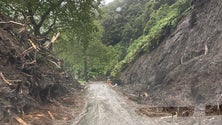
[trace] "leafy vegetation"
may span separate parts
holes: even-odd
[[[119,1],[117,1],[121,3],[116,6],[111,8],[122,6],[121,8],[128,8],[127,12],[122,12],[120,18],[126,22],[118,22],[118,20],[114,18],[111,20],[117,21],[117,25],[122,24],[119,26],[115,26],[109,25],[108,28],[111,29],[114,27],[116,32],[117,30],[119,35],[120,39],[112,39],[112,36],[116,38],[115,31],[113,36],[112,31],[108,31],[104,33],[104,38],[110,38],[112,40],[106,39],[102,42],[109,44],[111,44],[108,41],[116,40],[111,43],[113,45],[119,43],[123,46],[125,46],[125,50],[122,51],[123,59],[117,63],[111,72],[111,76],[115,76],[125,68],[137,58],[140,54],[144,52],[151,51],[157,47],[163,39],[165,37],[176,27],[179,21],[186,11],[190,6],[190,0],[151,0],[147,2],[143,1],[139,2],[130,0],[124,0],[124,4]],[[106,30],[106,21],[110,18],[105,18],[103,25]],[[137,11],[133,13],[137,16],[130,16],[131,12],[135,9]],[[110,12],[113,16],[113,13],[119,14],[121,12]],[[138,11],[138,6],[142,7]],[[118,30],[115,28],[118,27]]]
[[[55,1],[47,0],[31,0],[27,1],[21,0],[2,0],[0,3],[1,8],[0,9],[2,14],[9,16],[16,21],[27,25],[24,27],[44,42],[47,40],[49,43],[49,38],[56,32],[60,32],[62,37],[60,40],[61,44],[56,44],[55,49],[54,49],[56,53],[59,57],[63,58],[66,65],[72,65],[77,62],[83,64],[84,78],[87,82],[88,78],[88,57],[87,53],[92,45],[90,41],[97,41],[94,38],[95,33],[99,31],[98,27],[94,21],[100,16],[100,12],[101,0],[94,1],[92,0],[59,0]],[[78,58],[70,58],[77,56],[67,55],[64,54],[72,54],[73,51],[82,57]],[[76,61],[70,61],[74,59]],[[80,69],[74,69],[77,71]]]
[[[76,36],[73,36],[71,32],[64,33],[61,37],[61,39],[56,43],[55,50],[54,50],[57,54],[58,56],[64,60],[64,65],[65,69],[74,72],[75,77],[79,80],[85,80],[84,68],[85,68],[83,64],[85,59],[87,60],[87,76],[90,80],[90,78],[94,78],[100,76],[105,76],[107,72],[105,71],[110,71],[113,63],[114,64],[118,62],[117,61],[113,59],[118,57],[115,57],[121,54],[113,47],[111,46],[105,46],[105,45],[101,43],[101,35],[102,29],[101,27],[100,29],[98,25],[98,31],[91,34],[91,37],[87,44],[87,49],[86,49],[81,45],[81,41],[78,40]]]
[[[78,32],[82,27],[83,26],[79,24],[90,22],[90,18],[95,17],[95,12],[99,11],[99,7],[101,0],[94,1],[90,0],[79,1],[77,0],[58,0],[54,1],[48,0],[30,0],[26,1],[22,0],[2,0],[1,2],[0,0],[1,9],[0,7],[1,13],[2,13],[13,18],[13,19],[26,24],[33,33],[37,36],[46,36],[54,31],[58,30],[63,31],[67,29],[76,29],[72,31]]]
[[[109,76],[107,75],[115,76],[134,61],[141,53],[151,51],[157,47],[161,42],[176,26],[180,19],[189,7],[191,0],[117,0],[105,6],[101,6],[101,0],[94,1],[92,0],[59,0],[55,1],[45,0],[33,0],[29,1],[17,0],[2,0],[0,3],[1,7],[0,9],[3,14],[8,15],[16,21],[20,22],[25,24],[27,29],[35,35],[45,40],[51,37],[54,33],[59,32],[61,33],[59,38],[53,47],[53,50],[57,56],[63,60],[65,69],[74,73],[77,79],[88,81],[88,79],[100,76]],[[103,14],[100,13],[102,9]]]

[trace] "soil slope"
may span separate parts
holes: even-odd
[[[148,98],[146,102],[150,102],[150,104],[167,106],[184,105],[193,105],[202,103],[202,104],[222,102],[220,98],[222,91],[222,41],[222,4],[222,0],[199,0],[193,2],[194,8],[193,12],[184,18],[179,24],[173,33],[168,36],[161,44],[158,48],[149,53],[145,53],[140,57],[120,75],[120,79],[123,83],[130,84],[141,84],[146,85],[142,89],[148,93]]]

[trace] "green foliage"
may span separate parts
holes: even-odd
[[[151,8],[152,12],[146,25],[144,29],[144,33],[138,39],[134,40],[127,50],[127,53],[123,60],[116,64],[114,68],[111,73],[111,76],[115,77],[119,73],[130,64],[142,53],[147,51],[151,51],[157,47],[163,39],[166,36],[176,27],[180,19],[183,15],[186,9],[189,8],[190,4],[189,5],[190,1],[188,0],[179,0],[176,2],[170,1],[174,3],[169,4],[171,5],[165,3],[163,4],[154,2],[153,4],[148,3],[149,7],[151,4]]]
[[[73,71],[80,79],[86,80],[90,77],[103,76],[107,74],[114,76],[118,75],[118,73],[131,64],[141,53],[153,50],[160,44],[164,37],[168,35],[177,24],[184,12],[190,5],[190,0],[116,0],[107,6],[101,7],[104,11],[103,19],[101,22],[102,27],[94,20],[99,20],[100,14],[100,4],[101,0],[94,1],[92,0],[31,0],[27,1],[21,0],[2,0],[0,3],[1,8],[0,9],[1,13],[9,16],[20,22],[27,24],[31,32],[38,36],[47,36],[52,35],[53,32],[61,32],[61,35],[54,47],[54,53],[64,60],[65,69]],[[104,44],[101,43],[101,39]]]
[[[45,36],[52,32],[57,30],[64,31],[71,28],[71,29],[75,29],[75,33],[78,33],[82,28],[83,24],[86,24],[92,20],[90,19],[96,16],[96,14],[94,14],[99,12],[99,7],[101,0],[94,1],[90,0],[79,1],[77,0],[1,0],[0,3],[1,8],[0,9],[1,13],[11,17],[12,18],[20,22],[24,23],[28,25],[30,30],[36,35],[41,36]]]
[[[95,23],[95,19],[98,19],[100,15],[100,6],[101,0],[46,0],[2,0],[0,3],[1,8],[0,9],[2,13],[14,19],[27,25],[30,32],[39,37],[47,38],[54,33],[52,32],[62,32],[58,43],[56,43],[54,50],[59,57],[63,59],[66,69],[73,70],[78,74],[83,71],[83,75],[87,82],[90,68],[89,66],[96,62],[98,60],[95,55],[102,55],[103,58],[103,54],[91,51],[97,49],[102,52],[105,48],[103,44],[102,46],[100,42],[101,33],[98,24]],[[96,72],[100,72],[96,69],[92,69]],[[102,69],[97,67],[100,71]],[[94,57],[96,58],[91,58],[90,56]]]
[[[104,27],[104,31],[105,31],[102,38],[102,42],[107,45],[115,45],[119,43],[127,47],[130,45],[130,41],[131,41],[138,38],[142,33],[145,22],[144,22],[142,13],[145,6],[146,0],[135,1],[133,0],[117,0],[113,2],[114,3],[108,5],[103,8],[104,14],[102,22],[102,26]]]
[[[76,36],[70,31],[68,31],[64,33],[62,33],[61,37],[58,42],[57,41],[54,50],[57,53],[58,57],[64,60],[64,65],[66,70],[73,71],[75,76],[79,80],[85,80],[85,76],[84,71],[85,67],[84,66],[84,61],[86,58],[87,62],[87,76],[89,79],[94,77],[105,76],[107,72],[106,71],[110,70],[112,66],[112,65],[118,63],[114,59],[118,60],[118,55],[121,55],[120,54],[117,50],[118,46],[114,47],[108,46],[103,45],[101,42],[101,36],[103,31],[102,29],[97,22],[94,22],[98,29],[85,36],[84,40],[87,40],[87,44],[82,42],[83,41]]]

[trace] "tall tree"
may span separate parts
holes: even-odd
[[[97,30],[97,26],[94,24],[94,20],[100,15],[100,10],[101,0],[25,0],[27,1],[21,0],[2,0],[0,3],[1,8],[0,9],[1,13],[10,16],[16,20],[23,23],[27,24],[29,30],[36,36],[45,38],[53,32],[58,31],[62,32],[63,37],[65,33],[70,32],[73,34],[67,34],[73,36],[70,40],[79,42],[79,47],[81,51],[84,67],[83,65],[84,71],[84,77],[87,82],[88,80],[88,62],[87,51],[89,47],[89,42],[93,40],[92,34]],[[71,42],[70,46],[73,46],[73,42]]]
[[[78,33],[78,29],[81,29],[79,23],[84,23],[82,19],[87,20],[89,15],[91,16],[95,16],[95,12],[96,14],[99,9],[99,6],[101,2],[101,0],[93,1],[95,0],[1,0],[0,3],[1,8],[0,9],[1,13],[8,15],[17,20],[25,22],[33,32],[36,36],[46,36],[54,30],[64,30],[68,28],[76,29],[74,30]],[[85,15],[87,14],[88,16]]]
[[[73,35],[73,33],[68,31],[66,33],[62,34],[61,39],[57,42],[55,46],[55,50],[59,57],[65,60],[65,68],[69,70],[73,70],[75,74],[79,80],[84,80],[86,81],[91,78],[105,75],[107,70],[112,68],[111,64],[113,64],[112,59],[116,57],[113,57],[118,55],[116,50],[115,50],[111,47],[107,47],[101,43],[101,38],[103,30],[101,26],[99,26],[98,22],[94,22],[95,27],[94,31],[88,32],[88,30],[84,31],[82,28],[82,37],[78,37]]]

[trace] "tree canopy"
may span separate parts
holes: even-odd
[[[55,32],[62,32],[58,41],[62,43],[56,44],[53,49],[56,54],[63,59],[66,65],[69,64],[65,67],[69,67],[72,65],[77,64],[84,63],[83,67],[85,80],[87,80],[88,70],[88,49],[90,49],[92,45],[92,41],[96,42],[95,34],[99,31],[98,27],[95,23],[95,19],[100,18],[100,12],[101,0],[40,0],[30,0],[26,1],[22,0],[2,0],[0,3],[1,7],[0,9],[2,13],[9,16],[15,20],[21,22],[27,26],[26,28],[36,36],[47,39],[51,35]],[[72,55],[76,53],[82,57],[78,58]],[[78,70],[79,67],[74,67]],[[79,61],[73,61],[77,59]]]
[[[31,31],[36,35],[41,36],[45,36],[49,34],[51,32],[57,30],[64,30],[71,29],[77,33],[82,32],[81,29],[85,29],[86,27],[82,27],[84,26],[92,21],[92,18],[94,18],[98,15],[99,7],[101,0],[93,1],[95,0],[25,0],[27,1],[21,0],[4,0],[0,1],[1,8],[0,9],[3,14],[8,15],[14,19],[23,22],[28,25]],[[91,28],[87,27],[87,28],[89,32]]]

